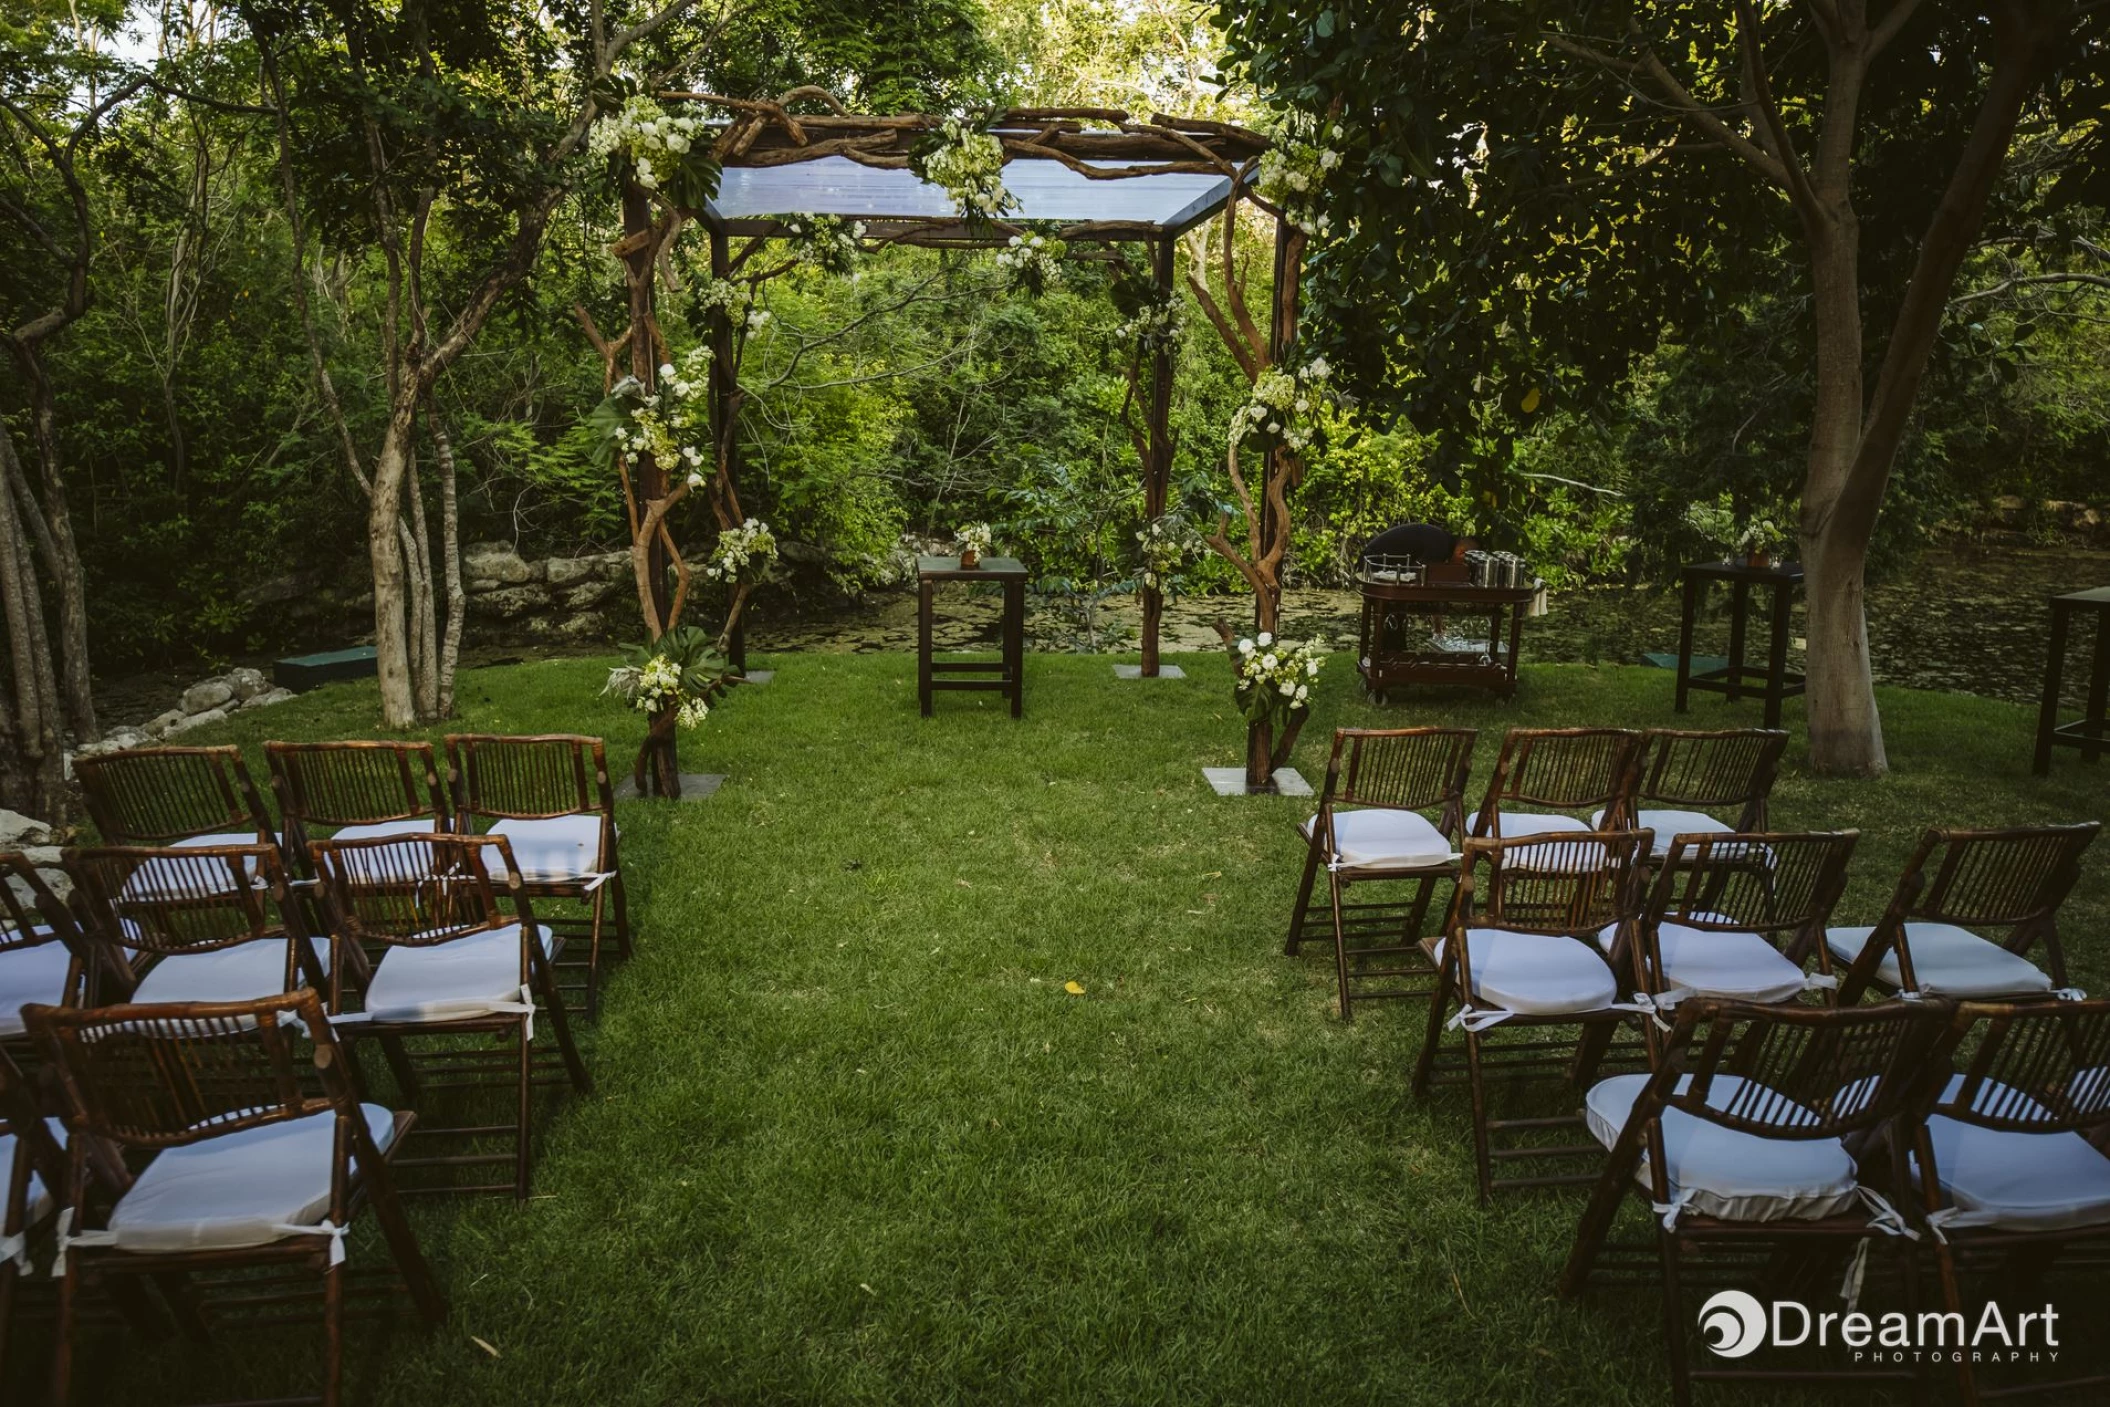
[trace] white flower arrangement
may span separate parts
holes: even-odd
[[[1234,652],[1236,703],[1249,722],[1285,725],[1297,712],[1307,710],[1325,658],[1312,644],[1281,641],[1268,631],[1238,640]]]
[[[1066,241],[1034,233],[1013,234],[1006,246],[998,251],[995,261],[998,267],[1009,274],[1014,284],[1037,296],[1051,284],[1061,280],[1063,258],[1068,254]]]
[[[944,188],[958,212],[971,223],[996,220],[1018,204],[1002,182],[1003,147],[997,138],[959,118],[947,118],[927,139],[929,146],[915,161],[917,174],[924,180]]]
[[[861,242],[866,233],[865,223],[832,215],[800,213],[784,217],[778,222],[791,248],[791,257],[799,264],[833,274],[848,274],[862,250]]]
[[[1153,298],[1138,308],[1135,314],[1120,324],[1114,332],[1117,339],[1138,344],[1146,353],[1176,345],[1185,331],[1185,302],[1176,290],[1166,290],[1162,298]]]
[[[616,451],[633,457],[649,454],[656,465],[670,473],[687,471],[691,485],[698,484],[709,436],[708,389],[711,360],[710,348],[699,345],[681,357],[678,363],[663,363],[658,369],[658,389],[649,395],[635,378],[626,377],[613,388],[603,408],[614,411],[604,419],[607,436]]]
[[[1149,522],[1136,533],[1140,558],[1139,583],[1145,589],[1161,589],[1182,566],[1203,552],[1205,545],[1198,531],[1179,514],[1166,514]]]
[[[1277,438],[1292,450],[1301,452],[1311,445],[1315,415],[1328,399],[1326,385],[1332,369],[1322,355],[1292,371],[1273,366],[1261,372],[1250,389],[1248,402],[1234,414],[1229,432],[1230,444],[1235,447],[1250,435],[1258,433]]]
[[[703,569],[707,579],[731,583],[751,582],[759,579],[778,556],[777,541],[765,522],[750,518],[741,525],[723,532]]]
[[[1299,113],[1287,119],[1273,136],[1269,150],[1262,156],[1257,184],[1261,194],[1282,210],[1286,218],[1311,238],[1323,238],[1332,232],[1331,216],[1316,208],[1326,179],[1343,165],[1345,154],[1341,147],[1348,135],[1341,123],[1323,124]]]
[[[626,664],[612,669],[603,692],[627,699],[636,711],[655,714],[669,708],[676,710],[677,726],[692,730],[706,719],[710,711],[708,703],[700,696],[684,696],[685,672],[681,664],[664,655],[655,655],[640,664]]]
[[[978,556],[987,556],[993,547],[993,531],[986,523],[972,523],[959,528],[956,534],[956,547],[964,554],[970,552]]]
[[[648,96],[640,94],[629,97],[619,112],[600,118],[588,135],[588,150],[596,159],[605,159],[619,151],[628,157],[636,183],[647,191],[659,192],[664,189],[682,205],[688,192],[671,189],[682,184],[681,177],[706,158],[692,150],[703,133],[703,121],[691,115],[670,115]]]

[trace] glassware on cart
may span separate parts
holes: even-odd
[[[1420,584],[1425,578],[1425,566],[1412,556],[1381,555],[1366,558],[1364,564],[1364,576],[1366,580],[1391,584]]]

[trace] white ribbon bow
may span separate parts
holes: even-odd
[[[28,1241],[26,1232],[14,1234],[0,1234],[0,1262],[12,1262],[19,1271],[26,1274],[31,1267],[27,1249]]]
[[[327,1235],[331,1241],[328,1264],[332,1267],[342,1265],[346,1259],[345,1239],[348,1233],[348,1227],[338,1225],[325,1218],[319,1223],[305,1225],[288,1223],[275,1223],[271,1229],[283,1235]]]
[[[56,1252],[51,1273],[53,1279],[62,1278],[67,1274],[70,1249],[74,1246],[108,1247],[117,1245],[115,1233],[107,1230],[90,1230],[74,1234],[72,1229],[76,1209],[69,1206],[60,1212],[56,1228]]]

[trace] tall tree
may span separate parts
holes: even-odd
[[[1973,244],[2018,127],[2092,121],[2106,74],[2102,11],[2063,0],[1985,0],[1972,4],[1811,0],[1781,5],[1501,0],[1470,6],[1275,3],[1217,8],[1232,66],[1273,102],[1340,126],[1349,153],[1316,196],[1341,237],[1313,257],[1312,305],[1364,397],[1449,431],[1461,456],[1543,407],[1609,397],[1634,359],[1670,334],[1697,341],[1763,276],[1770,251],[1792,246],[1806,267],[1815,389],[1802,476],[1800,530],[1809,597],[1808,719],[1812,762],[1822,770],[1870,774],[1887,766],[1867,654],[1862,590],[1870,538],[1958,268]]]

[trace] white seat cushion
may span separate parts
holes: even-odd
[[[367,840],[399,836],[428,834],[438,830],[437,818],[423,817],[379,822],[347,825],[338,829],[330,838],[341,841]]]
[[[1788,1001],[1804,991],[1808,983],[1803,970],[1755,931],[1700,929],[1665,920],[1657,933],[1666,987],[1687,989],[1692,995],[1768,1003]],[[1609,925],[1598,934],[1600,947],[1609,954],[1618,929]]]
[[[520,925],[514,925],[425,947],[389,947],[377,966],[365,997],[364,1010],[371,1020],[393,1022],[441,1022],[466,1019],[516,1009],[522,1002]],[[545,953],[553,958],[560,945],[547,928],[538,929]]]
[[[71,952],[64,943],[53,941],[30,947],[12,948],[0,952],[0,1037],[20,1036],[24,1029],[19,1008],[30,1003],[60,1005],[65,995]]]
[[[1386,808],[1336,811],[1333,816],[1334,840],[1344,867],[1363,869],[1411,869],[1447,866],[1455,855],[1448,841],[1433,823],[1417,812]],[[1309,839],[1319,819],[1315,816],[1302,823],[1302,833]]]
[[[493,824],[489,834],[506,836],[523,879],[531,883],[557,883],[585,879],[601,871],[601,816],[589,814],[576,814],[551,818],[526,820],[506,819]],[[494,850],[486,854],[486,865],[494,875],[503,875],[503,865]]]
[[[1498,822],[1501,838],[1508,839],[1555,833],[1588,833],[1592,827],[1578,818],[1560,814],[1498,812],[1493,819]],[[1473,835],[1477,829],[1479,816],[1476,812],[1467,819],[1466,834]]]
[[[1665,1109],[1662,1119],[1667,1178],[1672,1198],[1693,1213],[1725,1220],[1749,1222],[1823,1218],[1849,1211],[1858,1200],[1855,1162],[1838,1139],[1769,1138],[1721,1127],[1675,1109]],[[1608,1149],[1614,1145],[1652,1075],[1638,1073],[1615,1076],[1593,1086],[1586,1096],[1585,1117],[1593,1136]],[[1739,1077],[1717,1073],[1709,1084],[1708,1106],[1724,1109],[1745,1083]],[[1634,1174],[1644,1189],[1650,1184],[1646,1153]],[[1680,1079],[1679,1090],[1689,1088],[1690,1076]]]
[[[2018,1231],[2060,1230],[2110,1222],[2110,1158],[2072,1131],[2033,1133],[1991,1129],[1936,1114],[1926,1123],[1943,1194],[1960,1214],[1946,1219],[1952,1224]],[[1987,1080],[1973,1100],[1975,1107],[1993,1107],[1991,1098],[2008,1092]],[[1952,1076],[1943,1096],[1952,1099],[1960,1089],[1963,1076]],[[2090,1072],[2085,1072],[2077,1083],[2085,1087]]]
[[[1540,1015],[1589,1012],[1604,1009],[1616,999],[1617,985],[1609,964],[1583,944],[1569,937],[1475,928],[1467,931],[1474,998],[1482,1003],[1513,1012]],[[1443,961],[1444,940],[1433,945],[1437,963]]]
[[[30,1170],[24,1229],[37,1225],[53,1209],[54,1200],[36,1169]],[[11,1133],[0,1133],[0,1198],[8,1194],[7,1180],[11,1173],[16,1152],[16,1137]],[[67,1135],[63,1124],[57,1118],[48,1118],[45,1123],[52,1137],[63,1150],[67,1144]]]
[[[108,1228],[120,1250],[139,1252],[166,1252],[208,1248],[223,1249],[266,1245],[318,1223],[329,1210],[335,1113],[324,1112],[164,1150],[142,1172],[111,1213]],[[394,1137],[394,1116],[385,1108],[370,1104],[360,1106],[376,1145],[385,1152]]]
[[[260,939],[202,952],[169,954],[156,961],[137,985],[132,1001],[157,1003],[242,1001],[276,995],[287,990],[285,975],[287,944],[284,939]],[[317,939],[309,942],[325,974],[329,967],[328,945]],[[295,972],[295,987],[302,985],[302,973]]]
[[[1961,999],[2048,993],[2052,988],[2051,978],[2026,959],[1952,924],[1907,922],[1904,938],[1909,946],[1920,991]],[[1873,931],[1872,927],[1828,928],[1825,942],[1835,957],[1849,965],[1858,957]],[[1876,969],[1879,980],[1895,988],[1903,984],[1895,950],[1886,953]]]
[[[1667,857],[1673,838],[1686,834],[1731,834],[1735,828],[1706,813],[1665,809],[1638,811],[1634,828],[1653,830],[1654,834],[1652,856],[1659,859]],[[1604,813],[1600,810],[1592,815],[1591,826],[1602,826]]]
[[[211,887],[206,892],[226,892],[234,887],[225,865],[209,869],[194,863],[149,859],[129,876],[120,893],[121,900],[151,899],[163,891],[192,892],[202,880]],[[168,848],[185,849],[231,846],[254,846],[265,842],[254,832],[209,834],[173,841]],[[278,845],[278,838],[273,835],[268,843]],[[253,870],[253,866],[245,864],[245,870]]]

